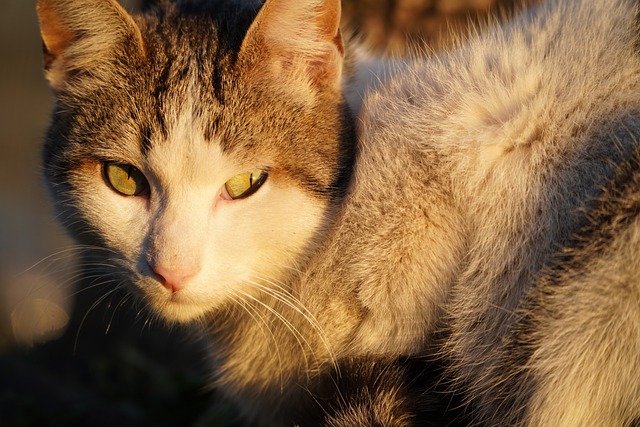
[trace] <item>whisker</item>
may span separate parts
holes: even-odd
[[[112,253],[116,252],[110,249],[98,246],[88,245],[79,245],[73,245],[69,247],[61,249],[43,258],[24,270],[20,274],[24,274],[29,272],[33,270],[46,262],[56,262],[62,259],[62,256],[70,258],[77,256],[81,250],[104,251]]]
[[[307,355],[305,351],[305,344],[316,361],[318,360],[316,356],[313,348],[301,332],[297,330],[293,324],[274,308],[245,292],[240,290],[236,291],[246,298],[251,300],[263,307],[281,321],[284,326],[289,330],[301,349],[305,360],[306,370],[309,373],[309,363]]]
[[[331,363],[335,369],[339,369],[337,362],[337,358],[322,326],[310,310],[298,299],[282,286],[265,278],[259,278],[274,287],[274,289],[259,283],[253,282],[251,284],[267,294],[275,298],[301,315],[304,320],[315,330],[328,353]]]
[[[87,310],[82,318],[78,327],[74,341],[73,349],[75,354],[76,350],[77,352],[77,347],[81,330],[85,323],[91,311],[95,308],[101,303],[108,297],[117,291],[117,287],[110,290],[93,302],[91,306]],[[112,280],[104,283],[116,282]]]
[[[112,313],[108,323],[105,331],[105,335],[108,334],[117,311],[118,307],[122,306],[124,301],[128,300],[130,296],[131,295],[127,294],[119,300],[121,301],[117,303],[112,312]],[[119,284],[119,285],[115,287],[111,293],[112,295],[116,292],[115,291],[119,290],[125,286],[124,282]]]
[[[253,318],[256,323],[260,326],[260,329],[267,340],[268,338],[265,329],[271,337],[275,348],[279,366],[279,373],[281,389],[281,393],[284,389],[283,366],[283,361],[278,341],[266,320],[257,309],[249,304],[242,298],[232,294],[231,297],[249,316]]]

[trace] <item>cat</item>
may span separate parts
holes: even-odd
[[[550,0],[517,16],[499,28],[478,31],[449,52],[409,61],[368,93],[355,120],[344,97],[353,83],[345,71],[346,46],[340,34],[339,0],[270,0],[260,3],[161,1],[141,15],[131,16],[113,0],[37,0],[47,75],[57,101],[43,151],[45,174],[55,204],[69,231],[81,242],[95,247],[116,282],[125,282],[149,304],[151,315],[192,326],[195,334],[207,340],[215,385],[241,406],[247,421],[264,425],[444,425],[449,422],[478,425],[629,425],[640,420],[640,285],[640,146],[640,53],[638,49],[638,5],[630,0]]]

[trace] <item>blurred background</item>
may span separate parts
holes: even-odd
[[[76,270],[70,242],[58,226],[51,211],[40,173],[40,149],[53,101],[41,71],[41,44],[35,12],[35,1],[3,0],[0,16],[0,426],[214,426],[234,426],[233,408],[220,402],[214,391],[206,387],[207,376],[200,345],[185,339],[179,329],[168,330],[160,325],[146,325],[137,317],[134,305],[119,306],[120,296],[102,300],[105,289],[85,289],[74,280]],[[398,54],[406,53],[408,42],[446,49],[452,34],[463,34],[470,22],[482,21],[489,12],[498,16],[512,8],[514,0],[343,0],[345,25],[356,30],[375,51]],[[122,0],[130,12],[142,6],[136,0]]]

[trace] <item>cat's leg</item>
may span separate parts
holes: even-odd
[[[315,399],[319,406],[320,416],[314,417],[315,423],[327,427],[379,426],[392,427],[467,426],[457,396],[445,392],[438,380],[441,374],[440,368],[437,363],[417,358],[405,358],[386,360],[365,357],[346,360],[341,363],[338,369],[326,378],[323,387],[315,391]],[[309,425],[303,421],[300,425]]]

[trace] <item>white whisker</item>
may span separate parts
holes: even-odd
[[[289,330],[301,349],[303,355],[305,360],[306,372],[310,371],[309,367],[310,367],[307,355],[306,349],[308,349],[312,357],[317,361],[318,359],[315,354],[314,347],[309,343],[304,335],[285,317],[274,308],[258,299],[248,293],[238,290],[237,292],[246,298],[251,300],[263,307],[281,321],[284,326]]]
[[[258,324],[263,335],[268,339],[267,333],[265,333],[265,327],[274,345],[280,370],[279,368],[279,372],[281,392],[284,388],[283,369],[283,361],[278,341],[266,320],[256,308],[249,304],[241,297],[235,295],[231,295],[232,299]]]
[[[85,323],[90,312],[95,308],[107,298],[119,289],[119,286],[111,289],[92,303],[92,304],[87,310],[82,318],[78,327],[74,341],[74,347],[73,345],[74,352],[77,351],[77,347],[81,330]],[[105,284],[115,282],[115,280],[110,280],[102,284]]]
[[[278,300],[299,314],[312,328],[317,334],[319,338],[322,342],[330,358],[332,364],[337,370],[337,358],[323,328],[313,314],[302,302],[289,292],[282,286],[272,281],[264,278],[259,279],[273,286],[274,289],[256,282],[251,283],[253,286],[258,287],[261,291]]]

